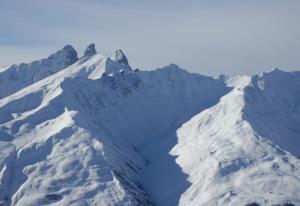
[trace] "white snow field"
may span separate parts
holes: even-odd
[[[51,75],[68,66],[74,63],[78,60],[77,53],[72,46],[68,45],[62,49],[51,55],[48,58],[39,60],[28,64],[13,65],[5,68],[0,68],[0,99],[14,93],[23,88],[46,77]]]
[[[285,72],[278,69],[250,77],[246,76],[214,78],[188,72],[173,64],[151,71],[132,70],[126,57],[120,49],[111,55],[96,52],[95,45],[90,44],[80,59],[72,46],[67,46],[48,58],[28,64],[15,65],[0,69],[0,205],[24,206],[59,205],[83,206],[88,205],[111,206],[135,205],[180,206],[261,205],[300,205],[300,72]]]

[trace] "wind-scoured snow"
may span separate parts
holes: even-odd
[[[299,118],[299,82],[300,76],[298,72],[290,73],[277,70],[251,77],[244,76],[229,78],[222,76],[215,78],[189,73],[173,64],[153,71],[144,71],[132,70],[124,53],[119,49],[111,56],[96,52],[95,45],[90,44],[82,57],[57,69],[50,74],[40,76],[38,80],[23,84],[0,99],[0,202],[4,205],[160,205],[168,206],[179,205],[242,205],[253,203],[265,205],[292,203],[296,206],[300,201],[300,163],[298,158],[300,145]],[[0,77],[6,79],[2,74],[10,69],[6,68],[0,73]],[[14,75],[20,75],[18,70],[11,70]],[[12,83],[6,82],[4,87],[10,88]],[[35,76],[35,71],[27,70]],[[43,70],[42,66],[35,70]]]
[[[246,93],[245,98],[246,104],[244,109],[245,117],[256,131],[262,136],[268,139],[276,145],[298,157],[300,157],[300,144],[299,140],[300,128],[299,129],[300,121],[300,72],[285,72],[275,69],[275,70],[252,77],[251,84],[245,88]]]
[[[172,154],[178,156],[176,161],[189,176],[188,180],[191,182],[191,186],[181,195],[180,205],[244,205],[254,203],[261,205],[283,205],[289,203],[296,205],[300,204],[300,160],[291,153],[298,154],[294,148],[300,148],[300,137],[291,126],[277,120],[296,123],[293,115],[283,115],[282,111],[292,109],[289,104],[282,104],[280,108],[274,110],[271,106],[275,107],[277,102],[286,101],[284,97],[299,98],[299,92],[295,93],[298,88],[300,74],[295,74],[294,78],[285,79],[286,84],[278,84],[283,76],[294,74],[282,72],[282,77],[278,77],[277,71],[260,75],[260,83],[264,83],[266,87],[261,90],[256,88],[256,76],[233,78],[227,82],[235,88],[231,92],[222,97],[218,104],[197,115],[187,122],[177,131],[179,142],[172,150]],[[288,133],[279,133],[278,129],[270,127],[278,127],[282,131],[291,131]],[[268,113],[271,107],[273,111],[267,115],[259,112],[264,111]],[[278,88],[275,93],[271,85]],[[265,130],[257,130],[258,126]],[[286,91],[280,95],[281,90]],[[282,144],[283,150],[278,143]]]
[[[78,60],[77,53],[72,46],[68,45],[62,49],[55,53],[49,56],[48,58],[39,60],[28,64],[23,63],[19,65],[13,65],[9,67],[1,68],[0,71],[0,99],[14,93],[23,88],[46,77],[51,75],[61,70],[74,63]]]

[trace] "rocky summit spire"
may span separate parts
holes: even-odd
[[[123,51],[119,49],[117,50],[116,50],[112,58],[112,59],[118,63],[124,64],[129,66],[129,64],[127,58],[123,52]]]
[[[84,53],[84,57],[89,57],[95,55],[97,53],[95,48],[95,44],[93,43],[89,45],[86,49]]]
[[[62,49],[51,55],[46,59],[40,60],[44,63],[46,63],[46,62],[51,65],[53,64],[58,65],[62,68],[66,67],[76,62],[78,59],[77,53],[75,49],[70,45],[67,45],[62,48]]]

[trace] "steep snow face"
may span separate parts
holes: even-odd
[[[187,184],[185,179],[181,180],[183,185],[162,200],[151,187],[149,183],[163,181],[163,176],[155,171],[154,175],[146,174],[148,181],[143,181],[143,174],[147,168],[152,169],[155,164],[155,158],[146,152],[156,147],[152,143],[162,135],[176,129],[183,122],[198,112],[214,104],[224,93],[229,91],[222,79],[214,79],[199,75],[191,74],[173,65],[167,67],[154,72],[144,72],[132,71],[128,65],[102,54],[97,54],[88,58],[84,57],[72,65],[12,95],[0,100],[1,147],[10,148],[1,159],[2,165],[6,165],[2,170],[2,179],[0,187],[6,190],[0,195],[2,201],[14,205],[41,205],[45,204],[80,205],[84,204],[93,205],[152,205],[154,200],[161,204],[170,205],[177,202],[181,193]],[[174,168],[183,176],[170,155],[164,163],[173,164],[170,168]],[[172,136],[170,148],[176,144],[176,136]],[[169,181],[162,189],[167,190],[171,182]],[[157,151],[167,155],[168,150]]]
[[[98,95],[93,95],[93,98],[88,100],[96,102],[86,106],[92,107],[97,101],[102,103],[103,108],[100,112],[101,121],[108,128],[112,126],[106,120],[115,123],[113,132],[117,138],[122,134],[122,138],[126,136],[126,141],[141,147],[148,142],[159,135],[177,127],[193,115],[215,103],[224,93],[231,90],[225,86],[223,79],[214,79],[199,75],[191,74],[181,69],[174,65],[171,65],[155,71],[143,72],[119,73],[112,76],[106,76],[96,83],[100,86],[93,86],[98,90],[93,92]],[[84,93],[83,89],[77,88],[80,84],[76,83],[77,79],[70,87],[74,88],[74,92],[79,92]],[[78,96],[73,94],[70,98]],[[87,97],[81,97],[83,101]],[[146,133],[148,137],[145,137]]]
[[[168,206],[181,205],[244,205],[255,202],[264,205],[291,203],[299,204],[300,184],[300,163],[297,157],[299,144],[299,73],[285,73],[277,70],[253,77],[215,78],[189,73],[175,65],[170,65],[154,71],[133,71],[129,65],[127,58],[120,49],[111,56],[96,52],[95,46],[91,43],[82,57],[65,68],[44,76],[39,81],[20,86],[19,91],[0,99],[0,204],[9,205],[160,205]],[[9,69],[4,67],[0,75]]]
[[[181,193],[187,188],[189,184],[186,180],[186,177],[175,163],[174,158],[168,154],[171,149],[177,142],[177,136],[172,134],[182,123],[186,121],[195,114],[216,103],[222,95],[231,89],[226,87],[222,79],[214,79],[200,75],[190,74],[174,65],[171,65],[156,71],[148,72],[141,72],[121,73],[110,76],[105,76],[100,80],[92,83],[99,86],[81,86],[86,84],[90,84],[93,82],[82,82],[78,84],[79,79],[67,83],[74,93],[67,98],[77,103],[76,108],[94,108],[94,114],[97,114],[96,121],[98,125],[110,132],[110,139],[114,142],[125,142],[130,145],[134,146],[134,149],[145,158],[146,166],[141,165],[142,168],[140,181],[146,191],[157,205],[177,205]],[[87,98],[84,88],[97,88],[95,91],[90,89],[93,94],[92,97]],[[101,104],[101,109],[94,106]],[[174,188],[174,182],[178,185]],[[167,174],[169,178],[165,178]]]
[[[289,152],[297,152],[294,148],[294,144],[299,147],[299,133],[284,123],[280,124],[279,120],[293,122],[297,121],[297,117],[288,115],[283,113],[290,109],[294,110],[296,106],[290,108],[290,103],[299,97],[299,76],[294,73],[287,73],[279,74],[275,71],[258,77],[239,77],[228,80],[228,84],[234,87],[232,91],[221,98],[220,102],[214,106],[200,113],[184,124],[177,132],[179,142],[170,153],[179,157],[175,160],[189,176],[188,180],[191,182],[191,186],[182,194],[179,205],[244,205],[252,203],[263,205],[270,205],[292,203],[296,205],[300,203],[300,161]],[[288,150],[284,151],[276,145],[281,143]],[[280,127],[272,130],[268,127]],[[287,82],[285,86],[279,83]],[[265,120],[269,114],[273,115]]]
[[[152,203],[136,180],[136,170],[134,164],[144,161],[133,152],[126,148],[120,149],[123,145],[110,143],[108,139],[104,140],[108,151],[119,157],[116,161],[115,167],[111,168],[107,159],[100,137],[105,136],[105,132],[100,128],[96,127],[89,116],[92,110],[80,108],[87,115],[68,109],[72,104],[68,98],[68,93],[67,82],[74,78],[89,81],[106,72],[106,60],[109,58],[101,54],[97,54],[91,58],[82,60],[65,69],[14,94],[1,100],[1,148],[7,148],[1,156],[1,182],[0,186],[1,200],[4,204],[21,205],[43,205],[47,204],[70,205],[139,205],[139,201],[142,205],[151,205]],[[124,170],[131,170],[129,178]],[[86,123],[91,126],[86,128]]]
[[[77,53],[72,46],[68,45],[62,49],[55,53],[49,56],[48,58],[39,60],[28,64],[13,65],[0,70],[0,98],[5,97],[27,86],[44,78],[53,74],[74,63],[78,60]]]
[[[259,75],[253,76],[251,83],[245,90],[246,105],[244,109],[245,117],[251,124],[254,129],[262,136],[268,139],[278,146],[296,156],[300,157],[300,127],[299,129],[300,121],[300,72],[284,72],[277,69],[270,72]]]

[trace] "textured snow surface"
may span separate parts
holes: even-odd
[[[176,161],[189,176],[188,180],[193,184],[181,196],[180,205],[238,205],[255,202],[261,205],[281,205],[292,202],[296,205],[300,204],[300,162],[297,157],[300,147],[299,134],[296,125],[300,125],[299,102],[291,108],[289,104],[280,105],[284,108],[274,110],[268,103],[280,104],[284,97],[295,99],[300,98],[299,73],[291,74],[281,72],[284,77],[278,77],[276,73],[272,72],[260,76],[260,81],[272,89],[273,94],[265,88],[256,88],[256,77],[239,79],[235,82],[239,84],[229,93],[222,97],[219,103],[197,115],[183,125],[177,132],[179,143],[172,149],[171,154],[179,156]],[[295,75],[295,80],[290,84],[281,84],[279,89],[278,80],[283,80],[285,75]],[[299,110],[292,115],[282,114],[281,111],[291,110]],[[285,124],[285,122],[293,122],[293,124]]]
[[[23,66],[12,66],[1,69],[0,74],[0,167],[0,205],[118,205],[160,205],[165,206],[184,205],[246,205],[252,203],[263,205],[283,205],[287,203],[300,204],[300,129],[300,73],[275,70],[250,77],[244,76],[229,78],[222,76],[215,78],[189,73],[173,64],[153,71],[144,71],[132,70],[124,53],[119,49],[111,56],[96,52],[95,45],[91,43],[79,60],[75,51],[70,45],[46,59]],[[16,77],[13,81],[8,80],[11,76]]]
[[[77,53],[72,46],[68,45],[62,49],[46,58],[27,64],[23,63],[19,65],[13,65],[9,67],[4,68],[0,68],[0,99],[14,93],[23,88],[46,77],[51,75],[57,72],[74,63],[78,60]]]

